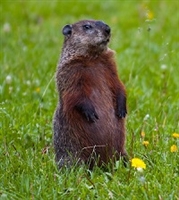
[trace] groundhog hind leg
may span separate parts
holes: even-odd
[[[126,138],[125,123],[125,119],[121,118],[116,120],[116,131],[113,140],[113,144],[115,148],[117,160],[121,160],[123,162],[124,166],[127,166],[128,161],[128,159],[129,161],[128,156],[125,145]]]
[[[56,112],[55,112],[53,124],[54,136],[53,141],[54,141],[55,159],[59,168],[63,167],[64,166],[72,166],[70,165],[74,164],[74,155],[71,153],[73,152],[71,143],[72,143],[68,137],[68,131],[69,133],[68,127],[65,122],[61,115],[59,114],[61,109],[57,108]]]

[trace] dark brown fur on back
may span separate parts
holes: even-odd
[[[104,163],[105,165],[111,160],[118,159],[122,156],[126,156],[125,145],[125,120],[124,118],[127,112],[126,109],[126,96],[124,86],[117,76],[117,69],[113,55],[113,51],[106,47],[110,37],[110,28],[105,24],[99,21],[85,20],[74,24],[65,26],[63,32],[65,39],[60,62],[58,67],[56,76],[58,92],[59,92],[59,102],[54,117],[54,144],[57,162],[60,167],[64,165],[70,165],[78,161],[88,163],[91,169],[95,162],[100,166]],[[85,28],[85,24],[90,25],[91,32]]]

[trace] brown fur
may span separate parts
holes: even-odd
[[[91,169],[96,161],[98,166],[106,164],[111,160],[118,159],[122,156],[126,156],[125,145],[125,120],[124,118],[127,112],[126,109],[126,95],[124,86],[117,76],[117,68],[114,59],[114,52],[106,47],[110,37],[110,29],[106,24],[92,20],[84,20],[64,28],[63,31],[65,38],[61,57],[56,76],[58,92],[59,92],[59,102],[54,117],[54,144],[56,157],[59,167],[66,165],[70,165],[76,161],[88,163]],[[84,27],[85,24],[92,26],[90,31]]]

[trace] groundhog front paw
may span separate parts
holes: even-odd
[[[126,99],[125,95],[119,93],[117,96],[117,102],[116,115],[120,118],[125,118],[125,117],[127,113],[126,103]]]
[[[120,106],[117,110],[116,115],[120,118],[125,118],[125,117],[127,113],[127,112],[126,108],[121,108]]]
[[[86,104],[82,104],[84,103],[77,105],[76,107],[79,112],[85,117],[88,122],[94,122],[98,119],[99,119],[97,114],[93,106],[94,105]]]
[[[85,117],[86,117],[87,121],[91,122],[95,122],[98,118],[99,120],[97,113],[96,113],[94,109],[94,111],[90,110],[86,110],[84,113]]]

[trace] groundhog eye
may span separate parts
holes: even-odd
[[[92,26],[87,24],[85,25],[83,25],[84,30],[87,30],[92,29]]]

